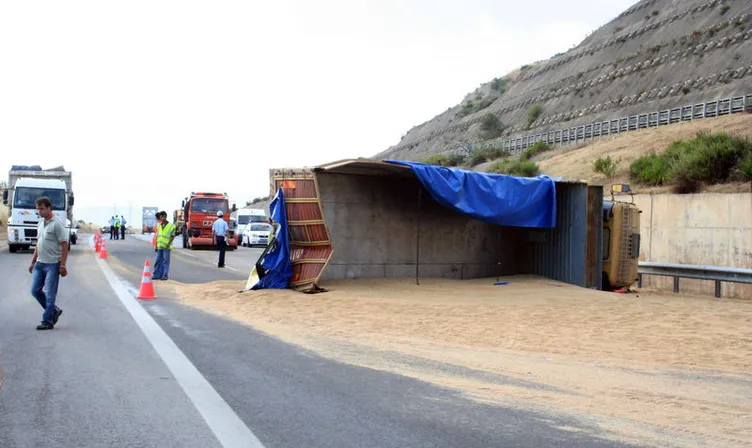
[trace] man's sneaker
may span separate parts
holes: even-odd
[[[163,277],[159,280],[167,281],[168,279],[168,277]]]
[[[54,328],[54,325],[44,322],[42,323],[35,328],[38,330],[50,330]]]
[[[53,317],[53,324],[55,324],[56,325],[60,316],[62,315],[63,311],[62,309],[59,309]]]

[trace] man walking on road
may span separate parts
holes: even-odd
[[[29,270],[32,275],[31,293],[44,310],[41,323],[35,329],[40,330],[48,330],[53,329],[63,311],[55,305],[60,276],[67,276],[66,264],[68,253],[68,235],[62,221],[53,214],[51,201],[46,197],[41,197],[36,200],[37,211],[41,219],[37,228],[37,243]]]
[[[213,223],[212,230],[212,236],[214,243],[219,247],[219,256],[218,267],[221,268],[225,267],[226,235],[227,237],[228,226],[227,222],[223,218],[223,214],[222,210],[217,212],[218,219]]]
[[[125,239],[126,230],[126,226],[127,222],[123,215],[121,215],[121,228],[120,226],[121,232],[121,239]]]
[[[157,230],[157,246],[154,251],[157,252],[154,266],[153,279],[158,280],[168,280],[168,277],[172,244],[175,237],[176,228],[174,224],[167,221],[167,214],[164,210],[155,215],[158,221]]]

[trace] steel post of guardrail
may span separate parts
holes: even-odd
[[[752,269],[732,268],[712,266],[692,265],[650,262],[640,262],[638,266],[638,287],[642,287],[644,275],[652,275],[673,277],[673,292],[677,294],[680,290],[680,278],[690,278],[713,281],[715,282],[715,297],[720,299],[721,293],[721,286],[722,282],[728,282],[752,284]]]

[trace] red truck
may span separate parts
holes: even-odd
[[[193,250],[202,247],[217,248],[212,239],[212,226],[218,218],[217,212],[223,212],[223,218],[230,225],[230,213],[238,208],[233,204],[230,210],[227,194],[220,193],[192,192],[189,197],[185,198],[182,203],[184,222],[182,230],[183,247]],[[229,251],[237,249],[238,243],[237,236],[230,226],[227,241]]]

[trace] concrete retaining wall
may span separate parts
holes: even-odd
[[[641,260],[648,261],[744,268],[752,268],[752,193],[724,194],[703,193],[687,195],[662,194],[656,195],[635,195],[634,200],[641,210]],[[679,291],[712,295],[714,291],[714,282],[688,279],[681,279]],[[729,297],[752,299],[752,285],[724,283],[722,287],[722,296]],[[669,277],[645,276],[642,285],[672,291],[674,281]],[[621,196],[619,200],[630,200]]]

